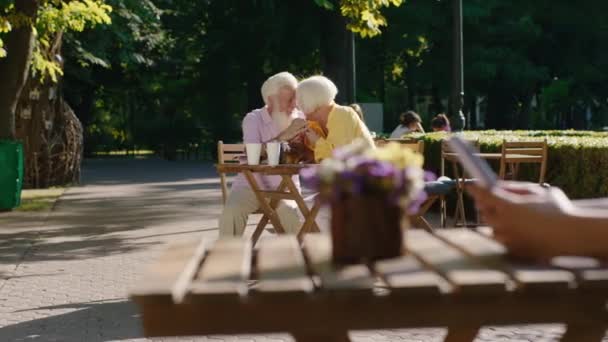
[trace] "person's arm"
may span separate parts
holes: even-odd
[[[564,221],[564,229],[572,229],[576,230],[576,237],[572,243],[576,245],[576,248],[580,255],[588,255],[604,259],[608,259],[608,214],[605,210],[593,209],[585,209],[577,208],[571,213],[570,213]]]
[[[425,131],[421,123],[419,121],[417,124],[417,129],[416,131],[420,133],[425,133]]]
[[[599,199],[592,199],[576,200],[572,201],[575,206],[581,208],[591,208],[608,210],[608,198],[601,198]]]
[[[402,137],[403,133],[402,126],[400,125],[398,125],[393,131],[389,137],[391,139],[399,139]]]

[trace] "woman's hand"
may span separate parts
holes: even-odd
[[[307,129],[307,123],[305,119],[295,118],[286,129],[277,136],[277,140],[285,141],[289,141],[296,137]]]
[[[320,138],[320,136],[313,130],[309,128],[307,129],[306,130],[306,134],[305,132],[308,141],[309,141],[310,144],[314,146]]]
[[[493,190],[487,190],[474,185],[467,188],[475,200],[478,208],[485,221],[494,228],[495,238],[502,243],[514,254],[519,256],[544,258],[558,255],[577,254],[576,230],[567,224],[570,214],[574,209],[573,204],[562,191],[556,188],[547,189],[535,184],[511,182],[513,183],[499,183]]]

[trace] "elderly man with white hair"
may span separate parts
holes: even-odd
[[[262,86],[261,91],[263,99],[266,105],[247,114],[244,119],[242,125],[244,143],[264,143],[275,140],[289,140],[304,131],[306,123],[301,112],[295,110],[295,91],[298,83],[295,77],[287,72],[282,72],[268,78]],[[241,236],[245,229],[249,215],[259,209],[260,205],[255,195],[243,175],[239,174],[234,181],[230,192],[219,220],[220,237],[235,236]],[[277,213],[281,222],[287,233],[297,233],[297,229],[301,226],[299,215],[295,201],[281,201],[277,209]],[[266,176],[256,175],[256,179],[262,190],[275,190],[281,182],[281,176]],[[294,175],[294,182],[299,187],[299,178]]]
[[[320,130],[309,127],[306,132],[308,143],[314,147],[314,156],[317,161],[330,157],[334,149],[347,145],[356,140],[361,140],[371,148],[375,148],[374,140],[369,130],[352,107],[337,105],[334,101],[338,91],[334,83],[324,76],[313,76],[300,82],[296,91],[296,100],[297,106],[306,116],[307,120],[314,121],[320,126]]]

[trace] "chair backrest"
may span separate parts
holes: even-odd
[[[448,140],[444,140],[442,141],[441,150],[442,156],[446,154],[447,153],[455,153],[450,146],[447,141]],[[471,145],[477,150],[479,150],[479,145],[480,147],[479,140],[477,139],[465,139],[465,141]]]
[[[506,176],[507,163],[514,165],[514,172],[516,173],[518,164],[526,163],[527,164],[540,164],[539,177],[539,183],[544,183],[547,167],[548,147],[546,139],[542,141],[530,142],[511,142],[504,140],[502,146],[501,153],[502,155],[499,176],[503,180]],[[517,155],[526,157],[518,159]],[[514,176],[516,179],[516,174]]]
[[[221,141],[218,141],[218,163],[239,163],[240,159],[246,157],[245,146],[244,144],[225,144]]]
[[[221,141],[218,141],[218,164],[231,163],[239,163],[241,158],[246,157],[245,146],[244,144],[225,144]],[[225,204],[228,192],[227,182],[225,173],[219,173],[222,193],[222,199],[224,204]]]

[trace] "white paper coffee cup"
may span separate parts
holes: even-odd
[[[258,143],[248,143],[246,144],[245,145],[246,149],[247,159],[249,165],[259,165],[260,161],[261,152],[262,148],[262,144]]]
[[[281,143],[279,142],[270,142],[266,144],[266,149],[268,157],[268,165],[273,166],[275,166],[279,164],[280,159],[281,147]]]

